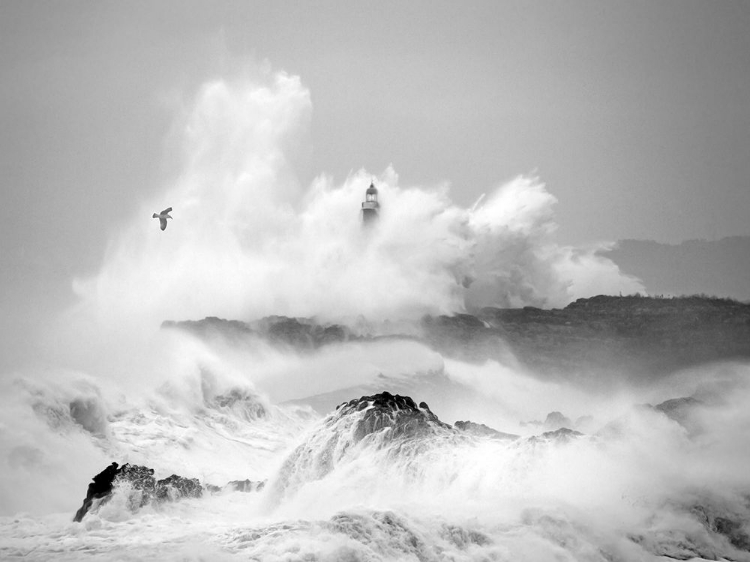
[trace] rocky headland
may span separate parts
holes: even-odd
[[[539,374],[608,377],[627,372],[644,379],[711,362],[729,360],[745,360],[750,358],[750,304],[732,300],[700,296],[670,298],[602,295],[574,301],[563,309],[520,308],[484,308],[471,314],[427,316],[409,329],[396,324],[390,332],[368,330],[366,326],[353,328],[344,325],[320,323],[313,319],[270,317],[249,323],[212,317],[196,321],[164,322],[163,327],[184,330],[203,338],[219,337],[239,341],[250,338],[260,338],[273,344],[307,352],[329,344],[350,341],[370,341],[383,338],[407,338],[421,341],[445,356],[472,362],[481,362],[492,359],[506,363],[517,362],[521,367]]]

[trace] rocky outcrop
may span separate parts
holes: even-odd
[[[480,437],[488,437],[493,439],[506,440],[514,440],[519,438],[518,435],[500,432],[483,424],[480,424],[469,421],[456,421],[454,427],[463,432]]]
[[[174,501],[185,498],[197,498],[202,497],[203,489],[197,478],[190,479],[174,474],[166,478],[156,482],[155,491],[155,496],[158,501]]]
[[[87,494],[81,507],[74,516],[74,521],[79,522],[81,521],[92,505],[94,500],[108,497],[112,491],[115,478],[119,474],[118,463],[112,461],[111,465],[92,478],[93,482],[89,484]]]
[[[129,486],[129,504],[131,508],[137,509],[153,502],[175,501],[184,498],[200,498],[203,494],[203,488],[197,479],[191,479],[180,476],[174,474],[164,479],[157,481],[154,477],[154,470],[144,466],[126,464],[118,468],[118,463],[113,462],[110,466],[94,477],[82,506],[74,516],[74,521],[80,522],[91,508],[95,500],[106,502],[117,487],[125,485]]]
[[[424,401],[418,405],[409,397],[383,392],[375,395],[365,396],[340,404],[335,411],[325,418],[307,438],[293,450],[282,466],[270,494],[285,494],[309,482],[324,478],[338,465],[358,457],[363,448],[383,454],[401,457],[415,457],[442,439],[460,438],[458,431],[438,419]]]
[[[540,435],[529,437],[527,442],[534,444],[547,443],[566,443],[583,436],[583,433],[567,428],[561,428],[554,431],[545,432]]]
[[[388,391],[376,395],[363,397],[341,404],[337,409],[336,415],[342,417],[350,415],[356,412],[365,412],[358,420],[354,434],[355,442],[359,441],[369,434],[388,429],[392,438],[417,436],[433,433],[436,428],[450,429],[450,426],[440,421],[424,401],[418,406],[410,397],[390,394]]]

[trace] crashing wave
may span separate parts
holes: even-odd
[[[175,501],[184,498],[200,498],[203,494],[203,488],[198,479],[179,476],[174,474],[164,479],[158,480],[154,478],[154,470],[144,466],[126,464],[118,468],[118,463],[115,462],[93,478],[82,506],[75,515],[74,520],[79,523],[92,508],[97,508],[108,501],[116,490],[124,490],[128,497],[128,506],[133,510],[143,507],[153,502]]]
[[[348,457],[355,458],[361,449],[380,450],[387,449],[392,454],[412,456],[435,440],[450,440],[460,438],[456,431],[448,425],[440,421],[424,401],[418,405],[409,397],[382,392],[376,395],[363,397],[341,404],[336,411],[323,420],[308,438],[292,452],[284,463],[274,484],[275,493],[288,492],[308,482],[323,478]]]

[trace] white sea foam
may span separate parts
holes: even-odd
[[[323,175],[306,188],[295,179],[294,164],[306,138],[311,112],[310,94],[295,76],[267,72],[251,78],[205,83],[181,124],[183,171],[150,200],[124,231],[115,233],[99,272],[76,283],[79,305],[49,324],[44,357],[53,366],[2,377],[0,400],[0,555],[3,559],[326,560],[651,560],[662,554],[749,559],[707,524],[720,515],[747,532],[748,457],[747,366],[709,367],[671,379],[671,386],[629,388],[626,377],[615,395],[550,379],[539,381],[512,361],[471,364],[447,358],[412,339],[351,341],[304,352],[278,348],[252,336],[236,341],[200,339],[178,330],[160,330],[161,321],[218,316],[249,321],[268,315],[313,316],[377,334],[407,330],[422,314],[456,312],[480,306],[562,305],[579,296],[643,290],[595,250],[562,246],[555,242],[554,198],[537,177],[519,177],[499,186],[471,209],[452,204],[449,189],[402,184],[394,170],[354,172],[339,185]],[[338,402],[384,390],[424,400],[445,423],[467,418],[522,437],[516,441],[473,437],[447,430],[412,441],[385,440],[383,434],[350,444],[346,421],[331,426],[325,417]],[[91,477],[114,460],[149,465],[160,479],[175,473],[217,485],[244,478],[269,482],[262,492],[233,492],[130,510],[125,489],[76,524],[71,521]],[[520,423],[541,419],[553,409],[572,418],[591,415],[582,436],[565,441],[529,438],[542,429]],[[673,398],[674,392],[703,398],[686,426],[636,404]],[[358,212],[363,193],[374,176],[383,209],[376,228],[364,232]],[[149,220],[152,212],[171,205],[174,218],[164,233]]]

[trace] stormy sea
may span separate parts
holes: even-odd
[[[268,70],[256,76],[206,82],[177,112],[169,144],[177,170],[139,214],[114,227],[100,269],[74,280],[75,303],[40,328],[38,354],[29,364],[0,376],[0,560],[531,561],[750,560],[750,306],[727,299],[647,297],[639,280],[623,274],[606,256],[607,244],[573,247],[555,242],[554,198],[538,176],[520,176],[500,184],[467,209],[451,202],[449,185],[403,186],[395,170],[353,171],[342,183],[322,174],[309,186],[300,186],[294,171],[305,158],[312,107],[310,93],[297,77]],[[361,204],[371,183],[377,190],[380,217],[363,227]],[[170,206],[175,210],[164,232],[150,214]]]

